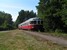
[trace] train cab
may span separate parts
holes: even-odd
[[[44,31],[43,24],[43,20],[42,20],[39,18],[30,18],[30,19],[20,24],[19,24],[18,28],[21,29],[29,30],[40,31]]]

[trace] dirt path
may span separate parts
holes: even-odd
[[[48,40],[54,43],[56,43],[67,47],[67,40],[61,38],[55,37],[48,35],[44,35],[37,32],[25,31],[24,32],[29,34],[32,35],[42,38],[45,40]]]

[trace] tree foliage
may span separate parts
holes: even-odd
[[[10,14],[3,12],[0,11],[0,30],[8,30],[13,28],[13,24],[12,17]]]
[[[63,31],[66,31],[67,27],[67,0],[40,0],[39,5],[37,7],[38,12],[38,16],[44,20],[44,23],[45,31],[56,31],[54,30],[59,29]]]
[[[17,25],[25,21],[30,18],[35,17],[36,17],[36,13],[34,13],[32,9],[32,11],[27,11],[21,10],[19,13],[18,17],[15,23],[16,26],[19,26]]]

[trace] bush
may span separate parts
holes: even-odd
[[[62,33],[64,31],[60,29],[56,29],[55,32],[58,33]]]

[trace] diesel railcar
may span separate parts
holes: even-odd
[[[41,18],[34,17],[36,18],[31,18],[22,23],[21,22],[18,26],[19,29],[29,30],[38,31],[44,31],[43,24],[43,20],[39,19]]]

